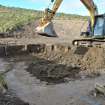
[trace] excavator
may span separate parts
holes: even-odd
[[[104,41],[105,37],[105,16],[104,14],[100,14],[98,13],[98,9],[96,5],[93,0],[80,0],[88,10],[90,14],[89,20],[88,23],[87,31],[85,32],[81,32],[81,35],[79,39],[76,39],[72,41],[72,44],[78,46],[104,46],[105,44],[105,39]],[[41,35],[45,35],[51,37],[55,37],[57,36],[54,30],[54,29],[53,25],[52,20],[54,17],[63,0],[52,0],[50,1],[54,4],[53,5],[52,9],[46,8],[44,13],[44,17],[40,19],[39,25],[36,29],[36,32]]]

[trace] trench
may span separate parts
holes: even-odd
[[[44,44],[41,43],[37,44],[19,45],[10,44],[0,46],[0,56],[5,58],[14,58],[14,61],[12,62],[15,62],[15,60],[22,60],[20,59],[25,57],[23,56],[27,56],[26,61],[29,59],[30,59],[30,62],[28,62],[29,67],[26,70],[35,76],[43,80],[45,78],[50,81],[51,78],[55,79],[55,81],[59,78],[71,77],[78,78],[79,78],[79,75],[95,76],[96,74],[96,76],[102,73],[104,73],[105,63],[105,48],[97,47],[84,47],[82,46],[78,47],[74,47],[66,43],[62,44]],[[40,68],[35,68],[35,67],[39,67]],[[31,57],[32,58],[34,59],[31,60]],[[24,60],[25,62],[25,59]]]
[[[84,105],[103,105],[104,101],[103,98],[98,98],[91,97],[88,93],[94,88],[94,84],[97,82],[104,83],[105,78],[104,71],[105,65],[104,48],[90,47],[91,48],[81,47],[73,47],[67,44],[31,44],[29,45],[4,45],[0,47],[0,57],[1,55],[0,64],[1,70],[12,69],[6,75],[6,79],[9,87],[16,95],[26,102],[28,102],[32,105],[79,105],[77,104]],[[81,98],[83,97],[88,97],[86,98]]]

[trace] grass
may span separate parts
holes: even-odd
[[[11,30],[22,26],[23,25],[35,20],[36,19],[40,18],[41,17],[41,13],[39,12],[31,10],[27,10],[18,8],[6,8],[5,6],[5,8],[1,6],[0,5],[0,9],[1,9],[5,11],[5,10],[8,12],[3,12],[1,13],[0,14],[0,32],[6,32],[11,31]],[[38,14],[40,13],[40,15]]]
[[[1,73],[0,76],[0,93],[2,93],[7,90],[8,86],[7,87],[7,83],[3,75]]]
[[[41,18],[43,13],[41,11],[29,10],[30,9],[15,8],[11,7],[11,8],[0,5],[0,9],[1,11],[3,10],[8,12],[0,12],[0,32],[10,32],[10,31],[18,28],[26,24],[36,20],[37,19]],[[73,15],[61,13],[57,13],[55,17],[55,19],[70,19],[79,18],[84,19],[87,17],[83,17],[78,15]]]
[[[87,20],[88,17],[87,16],[83,16],[74,14],[69,14],[61,13],[57,13],[56,17],[54,18],[58,19],[69,20],[74,19],[78,19]]]

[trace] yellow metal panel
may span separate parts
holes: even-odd
[[[80,0],[86,7],[88,10],[90,14],[91,21],[91,25],[92,29],[93,29],[95,21],[96,9],[96,7],[93,1],[94,0]]]

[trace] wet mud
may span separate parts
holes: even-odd
[[[58,26],[54,23],[56,27],[56,32],[60,34],[58,38],[53,38],[53,39],[40,36],[38,36],[35,32],[35,28],[37,24],[33,22],[34,23],[28,24],[21,29],[17,29],[9,34],[14,38],[12,39],[5,39],[7,36],[3,39],[0,40],[0,56],[1,54],[0,63],[0,72],[7,69],[7,64],[10,68],[10,70],[5,76],[6,80],[8,84],[9,89],[17,95],[9,94],[11,95],[1,95],[0,99],[1,105],[3,104],[7,104],[9,99],[10,105],[27,105],[28,103],[31,105],[104,105],[105,101],[103,97],[94,97],[90,95],[90,91],[95,89],[94,88],[94,84],[98,82],[104,84],[105,78],[105,48],[93,47],[74,47],[70,44],[74,38],[78,36],[80,31],[80,28],[84,22],[83,20],[78,21],[79,24],[77,24],[77,21],[68,20],[66,21],[58,21]],[[72,21],[72,24],[77,25],[77,28],[74,28],[71,24],[71,26],[67,23],[71,23]],[[67,26],[69,27],[65,27],[65,23]],[[8,44],[4,44],[5,41]]]

